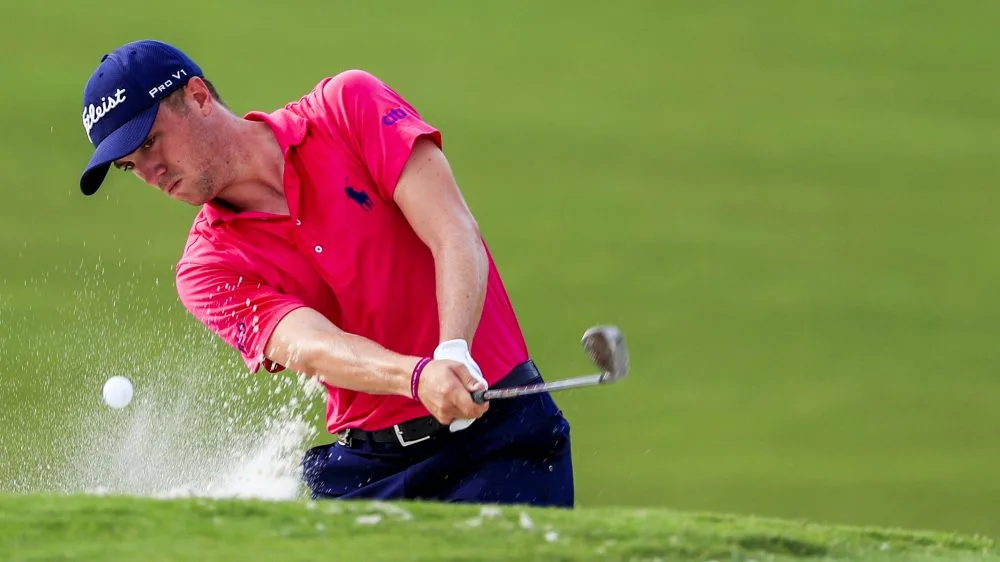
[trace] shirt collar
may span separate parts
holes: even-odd
[[[304,141],[308,128],[308,121],[303,117],[286,109],[280,109],[270,113],[259,111],[250,111],[242,117],[247,120],[265,122],[271,127],[282,150],[282,154],[287,158],[288,152],[291,148],[299,145]],[[210,201],[202,206],[202,216],[208,221],[209,227],[238,218],[250,218],[257,217],[258,213],[237,212],[214,201]]]
[[[308,122],[304,117],[286,109],[280,109],[271,113],[267,113],[260,111],[250,111],[244,115],[244,119],[252,121],[261,121],[267,123],[273,130],[284,154],[286,154],[291,147],[296,146],[304,140],[308,129]]]

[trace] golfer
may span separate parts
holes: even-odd
[[[82,124],[95,150],[79,181],[84,195],[95,194],[112,166],[135,175],[174,200],[200,207],[176,266],[176,284],[180,300],[190,313],[240,353],[251,372],[292,370],[318,379],[327,391],[326,426],[337,439],[306,451],[302,475],[314,498],[419,499],[435,501],[573,506],[574,491],[569,424],[548,393],[477,405],[469,395],[478,388],[515,386],[541,381],[495,263],[462,196],[442,149],[442,136],[394,89],[369,72],[350,69],[322,79],[301,97],[272,112],[232,113],[198,65],[179,49],[160,41],[144,40],[126,44],[104,56],[84,87]]]

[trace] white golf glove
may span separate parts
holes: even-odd
[[[455,339],[442,342],[437,346],[432,357],[436,360],[445,359],[462,363],[467,368],[471,375],[481,381],[485,389],[487,384],[480,368],[471,355],[468,344],[465,340],[459,339]],[[473,419],[454,419],[449,427],[451,432],[455,432],[468,428],[475,420]]]

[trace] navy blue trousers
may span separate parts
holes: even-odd
[[[377,443],[355,439],[349,443],[336,442],[311,448],[305,454],[302,463],[304,481],[312,491],[312,499],[409,499],[429,501],[536,505],[568,508],[574,506],[574,486],[569,423],[548,393],[492,401],[486,414],[465,430],[451,433],[446,429],[427,440],[404,447],[397,443]],[[534,369],[534,363],[528,362],[517,369]]]

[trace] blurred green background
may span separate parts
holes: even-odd
[[[655,506],[808,518],[820,521],[919,527],[1000,535],[999,377],[1000,247],[996,186],[1000,141],[998,2],[674,2],[636,1],[378,2],[177,2],[165,4],[49,2],[9,4],[0,25],[4,88],[0,160],[6,193],[0,224],[0,378],[0,491],[38,491],[72,468],[66,447],[81,446],[80,420],[100,408],[100,384],[119,371],[136,378],[139,400],[144,384],[187,385],[212,398],[183,419],[166,421],[152,435],[165,435],[173,425],[225,425],[234,412],[213,407],[248,384],[234,353],[207,336],[175,300],[172,270],[196,210],[168,200],[130,175],[113,171],[101,194],[87,199],[78,192],[78,175],[91,151],[80,122],[82,87],[101,56],[127,40],[150,37],[176,43],[200,63],[233,110],[273,109],[302,95],[324,76],[355,67],[375,72],[408,98],[444,135],[446,151],[506,279],[534,356],[549,379],[575,375],[589,368],[577,340],[589,324],[612,321],[625,329],[633,354],[633,376],[622,385],[557,396],[573,425],[579,504]],[[245,390],[257,416],[266,416],[278,379],[263,379]]]

